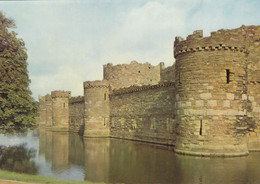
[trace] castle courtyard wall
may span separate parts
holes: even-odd
[[[69,100],[69,131],[72,132],[77,132],[75,133],[83,134],[84,132],[84,96],[80,96],[76,97],[71,97]]]
[[[113,93],[110,97],[110,107],[111,111],[110,115],[111,137],[121,138],[128,139],[150,142],[173,145],[175,144],[175,106],[174,108],[175,90],[174,83],[167,83],[163,84],[154,85],[139,87],[133,86],[129,88],[113,91]]]
[[[260,53],[260,27],[253,26],[249,26],[245,30],[247,34],[247,45],[249,52],[247,59],[248,64],[247,68],[248,72],[248,87],[247,85],[248,94],[247,98],[248,106],[250,107],[247,115],[250,120],[249,123],[249,145],[248,143],[249,150],[254,151],[260,150]]]
[[[133,61],[129,64],[114,65],[110,63],[103,66],[104,75],[104,79],[108,81],[109,81],[111,89],[118,89],[126,87],[129,87],[133,85],[139,86],[146,85],[153,85],[157,84],[160,80],[160,65],[154,66],[148,63],[141,64],[136,62],[137,61]]]

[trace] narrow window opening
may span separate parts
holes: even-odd
[[[226,69],[226,82],[227,84],[230,83],[230,70],[228,69]]]
[[[200,120],[200,135],[202,135],[202,120]]]
[[[140,73],[140,71],[137,72]]]
[[[106,92],[104,95],[104,100],[106,100],[107,99]]]
[[[179,77],[178,75],[179,80],[179,84],[181,84],[181,74],[179,72]]]
[[[63,103],[63,107],[65,108],[65,103]]]

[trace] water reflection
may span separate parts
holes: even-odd
[[[249,157],[231,158],[207,158],[184,156],[174,154],[171,147],[159,146],[159,145],[115,139],[91,138],[84,138],[76,134],[63,133],[46,131],[40,131],[39,139],[27,135],[28,141],[32,143],[32,139],[39,141],[39,144],[31,144],[38,152],[35,158],[29,154],[31,158],[25,157],[28,161],[34,161],[39,168],[38,171],[39,175],[55,177],[60,179],[81,180],[85,180],[98,182],[121,183],[180,183],[184,184],[195,183],[202,184],[213,183],[228,183],[232,184],[247,183],[260,183],[260,175],[258,174],[260,169],[260,152],[250,153]],[[3,137],[0,136],[0,141],[2,144]],[[37,167],[31,170],[37,171]],[[9,141],[14,139],[8,137]]]
[[[25,146],[27,145],[23,144],[20,144],[22,145],[15,146],[11,146],[5,147],[7,146],[1,146],[0,149],[0,168],[6,170],[22,173],[33,174],[37,174],[38,170],[38,168],[35,163],[35,162],[30,159],[35,157],[36,150],[34,149],[26,149]]]

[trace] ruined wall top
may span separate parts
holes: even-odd
[[[84,89],[95,88],[109,88],[109,82],[106,80],[98,80],[94,81],[85,81],[84,84]]]
[[[71,104],[76,103],[80,103],[84,102],[84,96],[77,96],[75,97],[71,97],[69,100],[70,105]]]
[[[70,98],[71,94],[71,92],[69,91],[64,91],[58,90],[60,91],[52,91],[51,93],[51,97],[54,98]]]
[[[207,51],[222,50],[229,50],[241,52],[248,53],[248,42],[253,39],[254,35],[260,33],[260,26],[241,26],[240,28],[227,30],[229,29],[222,29],[215,32],[211,32],[211,35],[208,37],[203,37],[203,32],[202,30],[194,31],[193,35],[188,35],[185,41],[182,37],[176,37],[174,43],[174,56],[175,58],[179,56],[180,55],[191,52]]]
[[[146,90],[156,89],[165,87],[174,86],[175,86],[175,83],[173,82],[161,82],[155,85],[151,85],[137,86],[134,85],[129,87],[118,89],[113,90],[111,94],[109,95],[114,96],[121,95],[131,93],[133,93]]]
[[[163,68],[163,63],[158,64],[160,65],[154,66],[149,63],[139,63],[135,61],[133,61],[129,64],[124,64],[114,65],[110,63],[103,65],[104,79],[108,80],[110,83],[112,89],[118,89],[131,86],[132,85],[139,85],[137,86],[152,84],[150,85],[157,84],[160,80],[160,70],[162,66]]]

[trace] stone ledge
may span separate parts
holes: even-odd
[[[206,46],[193,48],[189,48],[181,49],[177,51],[174,52],[174,56],[175,58],[182,54],[187,53],[195,52],[208,51],[214,51],[218,50],[229,51],[227,50],[232,51],[241,52],[247,54],[249,53],[248,49],[247,49],[240,47],[230,46],[226,46],[222,44],[220,44],[216,46]]]
[[[233,153],[215,153],[199,152],[190,151],[182,150],[174,149],[174,152],[178,154],[185,155],[195,156],[208,157],[238,157],[245,156],[249,155],[249,152]]]
[[[175,83],[173,82],[166,82],[164,83],[160,83],[155,85],[151,85],[137,86],[131,86],[126,88],[122,88],[117,90],[113,90],[112,94],[109,95],[113,96],[125,94],[141,91],[143,91],[151,89],[156,89],[166,87],[175,86]]]

